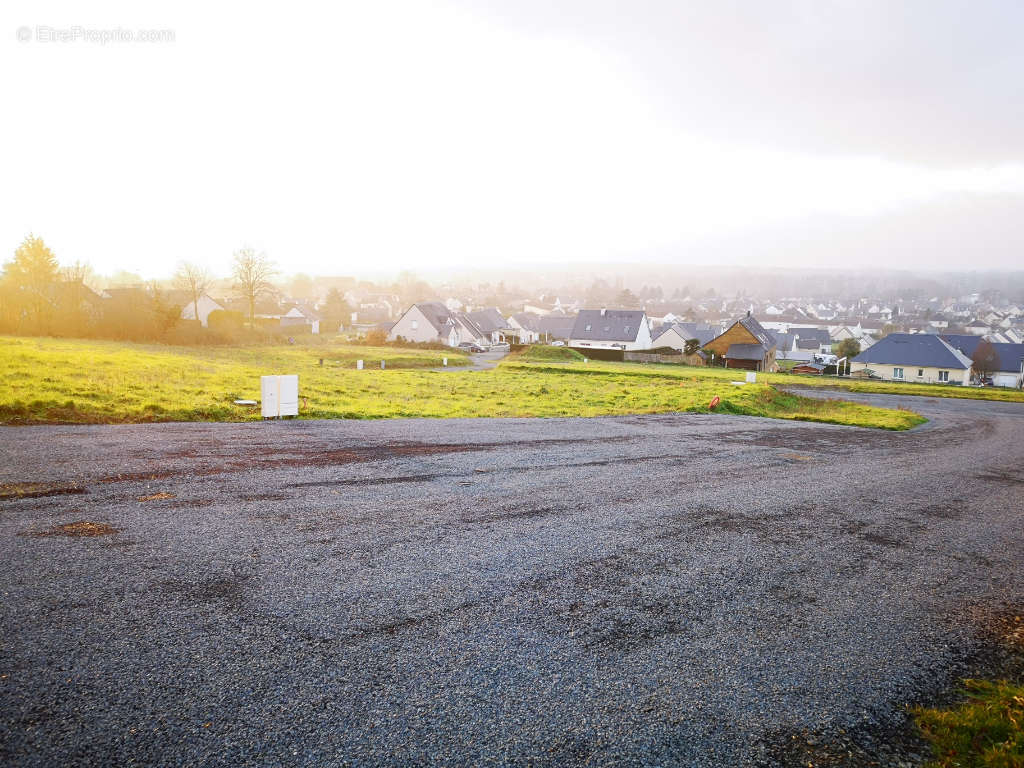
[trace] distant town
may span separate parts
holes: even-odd
[[[896,381],[1020,388],[1024,382],[1024,298],[992,288],[956,294],[939,281],[877,289],[859,296],[837,298],[824,289],[787,293],[776,285],[769,291],[647,284],[628,286],[624,279],[580,278],[580,290],[553,292],[543,287],[525,288],[505,282],[426,281],[406,272],[391,282],[339,277],[282,276],[268,256],[246,248],[235,253],[231,278],[217,279],[199,265],[183,262],[170,280],[147,282],[128,272],[101,279],[80,263],[63,269],[41,238],[29,236],[5,265],[0,286],[0,332],[182,343],[227,343],[255,336],[344,335],[347,340],[445,346],[479,353],[499,345],[548,344],[571,347],[593,358],[707,365],[773,372],[780,370],[815,375],[832,373]],[[851,278],[843,290],[849,294],[858,281]]]

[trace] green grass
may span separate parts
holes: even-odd
[[[922,732],[933,745],[934,760],[927,764],[929,768],[1024,768],[1024,687],[1003,681],[965,680],[966,701],[956,708],[944,710],[918,708],[914,710],[914,716]]]
[[[707,411],[713,396],[722,398],[717,412],[905,430],[925,420],[912,412],[792,395],[761,383],[736,388],[717,376],[679,376],[679,371],[701,371],[663,366],[617,366],[593,363],[553,363],[509,362],[487,371],[431,371],[445,352],[357,347],[282,347],[192,348],[60,339],[0,337],[0,421],[19,423],[103,423],[201,420],[236,421],[259,419],[258,411],[233,405],[234,399],[258,399],[260,374],[296,373],[300,376],[301,418],[487,417],[551,417]],[[352,361],[365,359],[369,368],[357,372]],[[389,363],[386,371],[373,363],[383,356]],[[449,362],[465,362],[465,358],[452,353]]]
[[[882,394],[912,395],[939,398],[954,398],[1020,402],[1024,403],[1024,392],[1013,389],[965,387],[957,385],[923,384],[908,382],[904,383],[842,378],[838,380],[834,377],[779,373],[757,373],[758,381],[774,385],[831,388],[840,396],[842,391]],[[610,362],[590,361],[587,365],[606,371],[670,377],[711,379],[720,381],[743,380],[746,372],[742,370],[711,367],[700,367],[670,364],[615,363]]]
[[[584,356],[577,351],[567,347],[540,345],[531,345],[518,356],[519,360],[534,362],[571,362],[576,361],[583,362]]]

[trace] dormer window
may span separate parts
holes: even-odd
[[[589,332],[590,330],[591,332],[592,327],[589,323],[587,326],[586,324],[585,330]]]

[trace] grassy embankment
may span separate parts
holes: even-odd
[[[838,380],[833,376],[817,376],[782,373],[758,373],[758,382],[781,386],[831,388],[840,392],[844,391],[880,394],[890,394],[948,398],[978,399],[1024,403],[1024,391],[989,387],[984,388],[934,384],[903,383],[842,378]],[[736,369],[710,368],[665,364],[647,364],[602,362],[593,360],[586,364],[607,372],[645,370],[652,375],[688,378],[714,379],[720,381],[743,380],[745,371]]]
[[[932,744],[935,758],[927,764],[928,768],[1019,768],[1024,765],[1024,687],[1004,681],[965,680],[966,701],[957,707],[944,710],[919,708],[913,713],[924,735]]]
[[[9,423],[57,422],[100,423],[196,420],[235,421],[258,419],[258,411],[233,405],[233,399],[258,399],[260,374],[299,373],[302,418],[327,418],[588,416],[706,410],[712,397],[722,397],[717,412],[906,430],[924,420],[914,412],[800,397],[763,384],[734,387],[717,377],[679,377],[679,370],[666,366],[608,366],[582,362],[553,363],[507,362],[494,370],[451,372],[423,370],[439,365],[442,352],[360,347],[300,347],[189,348],[59,339],[0,337],[0,420]],[[356,358],[367,360],[367,370],[354,370]],[[387,359],[388,370],[379,370],[379,358]],[[449,363],[466,359],[451,354]],[[573,358],[565,350],[556,356]]]

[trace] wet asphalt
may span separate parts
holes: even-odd
[[[7,428],[0,431],[0,481],[28,492],[0,500],[0,760],[6,765],[708,765],[916,765],[924,755],[910,728],[905,706],[942,697],[989,652],[988,622],[1024,604],[1024,405],[903,397],[845,395],[868,402],[911,407],[931,418],[924,427],[903,433],[720,415],[694,414],[576,419],[410,420]]]

